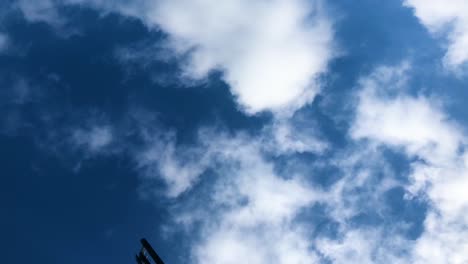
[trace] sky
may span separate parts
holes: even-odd
[[[468,2],[464,0],[222,0],[0,0],[0,191],[1,263],[87,264],[100,263],[132,263],[140,247],[139,240],[145,236],[167,264],[235,264],[327,264],[360,263],[468,264],[468,107]]]

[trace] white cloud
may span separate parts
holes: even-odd
[[[364,87],[360,97],[356,120],[351,134],[356,138],[366,138],[381,144],[403,148],[408,155],[417,157],[422,160],[413,163],[410,177],[412,184],[407,188],[410,195],[423,194],[429,201],[431,206],[425,221],[425,230],[421,237],[415,242],[411,263],[468,263],[468,257],[466,253],[468,246],[468,196],[465,191],[468,186],[468,164],[467,153],[460,148],[466,144],[466,138],[463,130],[450,121],[438,105],[423,97],[413,97],[405,95],[391,97],[380,94],[372,85]],[[382,83],[382,80],[374,80],[372,76],[363,84]],[[381,90],[392,84],[387,83]],[[395,71],[397,76],[402,74]]]
[[[354,139],[369,138],[385,144],[405,147],[407,152],[413,155],[422,155],[431,160],[440,162],[453,159],[462,140],[462,134],[456,124],[450,121],[447,115],[440,108],[440,102],[421,96],[416,97],[405,95],[404,87],[408,68],[407,64],[393,68],[383,67],[378,69],[368,78],[361,80],[362,89],[359,95],[359,103],[357,107],[357,116],[351,132]],[[394,80],[401,80],[395,83]]]
[[[225,1],[221,4],[216,1],[195,1],[180,0],[176,1],[159,1],[148,14],[147,21],[159,27],[170,34],[175,49],[182,54],[190,51],[190,58],[185,70],[190,77],[203,79],[211,70],[221,70],[239,104],[250,114],[265,110],[295,109],[312,99],[319,89],[315,79],[326,70],[327,63],[333,54],[332,43],[333,34],[330,22],[322,11],[319,1],[286,0],[264,1]]]
[[[447,52],[445,58],[445,63],[451,67],[456,67],[467,62],[468,62],[468,2],[464,0],[452,0],[448,1],[444,0],[406,0],[405,5],[413,8],[416,15],[420,20],[430,31],[434,33],[447,35],[448,41]]]
[[[319,263],[319,257],[310,249],[311,245],[301,232],[285,229],[279,226],[268,226],[261,231],[253,229],[238,229],[235,227],[222,227],[213,234],[209,234],[209,239],[195,249],[195,257],[198,263],[234,264],[240,261],[255,264],[278,263],[285,264],[296,264]]]
[[[424,153],[430,160],[439,160],[452,159],[458,148],[460,141],[460,134],[455,126],[449,123],[444,113],[433,108],[435,104],[426,98],[420,97],[398,96],[392,99],[386,100],[375,95],[375,91],[365,90],[360,94],[360,103],[358,107],[358,119],[352,131],[353,138],[371,138],[383,143],[395,146],[404,146],[410,154],[417,155]]]
[[[414,167],[413,177],[417,183],[421,181],[427,182],[427,195],[434,207],[429,213],[425,221],[425,231],[421,237],[417,241],[415,249],[415,263],[468,263],[468,256],[466,253],[468,249],[468,196],[466,193],[468,186],[468,154],[465,153],[452,161],[441,164],[416,164]]]

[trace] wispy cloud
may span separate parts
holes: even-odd
[[[274,168],[274,164],[264,156],[260,140],[247,136],[239,135],[232,137],[208,130],[202,133],[202,139],[205,143],[203,149],[208,153],[212,153],[209,168],[217,176],[212,192],[206,194],[212,203],[212,210],[207,217],[202,217],[202,234],[192,252],[197,263],[234,263],[236,256],[242,256],[243,260],[250,263],[269,263],[274,260],[283,263],[304,263],[318,258],[314,250],[310,248],[306,231],[298,224],[293,224],[297,214],[320,199],[319,192],[307,184],[304,178],[299,175],[279,175]],[[198,211],[191,208],[183,214],[182,221],[186,224],[199,220]]]
[[[466,250],[468,246],[467,231],[468,196],[462,191],[468,186],[467,154],[464,150],[466,139],[464,130],[451,120],[447,116],[438,104],[427,98],[421,96],[414,97],[403,94],[399,94],[393,97],[386,95],[371,85],[364,88],[361,93],[356,122],[352,131],[355,138],[366,138],[383,145],[400,148],[411,157],[415,157],[419,159],[412,163],[412,171],[410,175],[411,183],[407,188],[409,195],[421,195],[427,198],[431,206],[425,221],[425,231],[416,242],[411,260],[412,263],[463,263],[468,261]],[[405,77],[396,67],[395,73],[397,77]],[[370,79],[370,83],[383,80]],[[386,87],[380,87],[383,91]]]
[[[71,139],[74,145],[78,147],[84,148],[88,151],[93,153],[101,151],[107,147],[112,143],[113,139],[113,135],[110,126],[103,126],[97,125],[90,128],[86,129],[79,128],[72,133]]]

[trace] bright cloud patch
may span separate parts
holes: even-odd
[[[264,1],[224,1],[222,5],[217,1],[194,1],[179,0],[156,2],[154,9],[148,13],[148,20],[169,33],[173,41],[174,49],[181,53],[189,52],[190,57],[185,69],[186,73],[193,78],[203,78],[212,70],[223,70],[225,80],[230,84],[232,92],[240,104],[248,113],[255,113],[264,110],[278,110],[286,108],[296,108],[311,100],[318,91],[318,87],[315,82],[318,75],[324,71],[333,52],[332,45],[332,31],[330,23],[321,10],[319,1],[286,0]]]
[[[448,66],[457,66],[462,64],[468,62],[468,2],[464,0],[452,0],[448,1],[440,0],[406,0],[405,4],[411,7],[413,7],[416,15],[421,21],[431,32],[436,33],[447,34],[448,40],[448,50],[445,57],[445,61]]]

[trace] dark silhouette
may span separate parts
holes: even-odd
[[[140,251],[136,256],[136,258],[137,264],[164,264],[164,263],[146,239],[142,238],[141,241],[142,247]]]

